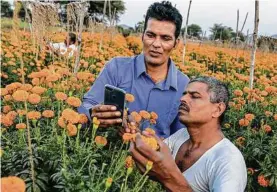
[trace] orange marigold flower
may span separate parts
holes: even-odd
[[[107,143],[107,139],[104,137],[100,136],[96,136],[95,138],[95,142],[97,146],[102,147],[106,145]]]
[[[255,117],[255,115],[253,114],[248,113],[250,114],[245,114],[245,119],[249,121],[252,121]]]
[[[277,114],[274,115],[274,120],[276,120],[277,122]]]
[[[147,111],[143,110],[142,110],[138,113],[140,114],[142,118],[147,119],[147,120],[150,119],[151,116],[150,115]]]
[[[67,132],[69,136],[74,136],[77,134],[77,130],[78,131],[76,126],[70,123],[67,125]]]
[[[127,158],[125,160],[125,167],[127,168],[134,167],[135,163],[132,157],[133,156],[127,156]]]
[[[70,123],[75,124],[79,122],[79,114],[73,110],[68,108],[69,109],[65,109],[62,113],[62,116],[66,121]]]
[[[7,113],[11,111],[12,109],[10,105],[5,105],[7,106],[3,106],[3,113]]]
[[[32,84],[35,85],[39,85],[40,83],[40,82],[39,78],[33,78],[32,80]]]
[[[86,115],[84,114],[79,114],[79,123],[84,124],[88,122],[88,119]]]
[[[248,122],[250,121],[246,119],[242,119],[240,120],[239,121],[239,125],[242,126],[248,126],[250,122]]]
[[[265,115],[268,117],[272,116],[273,114],[273,113],[269,111],[265,111]]]
[[[261,95],[265,97],[266,95],[267,97],[268,93],[267,91],[263,91],[262,90]]]
[[[68,104],[74,107],[79,107],[81,104],[81,100],[79,98],[73,97],[69,97],[66,101]]]
[[[234,95],[238,97],[243,96],[243,92],[242,91],[237,89],[238,90],[234,90]]]
[[[8,94],[8,90],[4,88],[1,88],[0,95],[0,96],[4,96]]]
[[[127,123],[129,129],[133,130],[137,130],[137,126],[136,125],[131,123]]]
[[[50,110],[45,110],[44,112],[43,110],[42,116],[48,118],[50,118],[54,117],[54,111]]]
[[[260,186],[264,187],[268,187],[269,185],[269,180],[264,177],[264,175],[259,175],[258,178],[258,182]]]
[[[238,137],[235,142],[236,142],[237,145],[241,147],[244,145],[245,139],[244,137]]]
[[[22,102],[26,101],[28,99],[29,93],[27,91],[23,90],[18,90],[14,92],[12,96],[15,101]]]
[[[24,84],[18,89],[21,90],[30,91],[31,90],[33,86],[30,84]]]
[[[158,150],[159,148],[159,146],[156,139],[153,137],[147,137],[143,135],[141,135],[142,140],[154,150]]]
[[[16,128],[19,129],[25,129],[26,128],[26,124],[24,123],[18,123],[20,124],[16,124]]]
[[[142,119],[141,115],[139,114],[135,111],[134,110],[131,114],[131,116],[134,120],[135,122],[140,123],[140,122]]]
[[[129,102],[134,102],[135,98],[132,94],[128,93],[125,95],[125,98],[128,103]]]
[[[62,101],[67,99],[67,95],[66,94],[61,92],[57,92],[55,95],[55,96],[57,100],[61,100]]]
[[[16,114],[18,113],[14,111],[10,111],[10,113],[9,111],[7,115],[10,119],[14,120],[18,114]]]
[[[43,94],[46,90],[47,89],[39,86],[36,86],[32,88],[31,92],[39,95]]]
[[[145,131],[151,135],[155,135],[155,130],[154,130],[151,128],[147,128],[143,131]]]
[[[158,117],[157,113],[153,112],[150,113],[152,119],[157,120],[158,118]]]
[[[150,124],[154,125],[155,124],[157,123],[155,119],[150,119]]]
[[[2,177],[1,180],[1,191],[4,192],[25,192],[26,185],[25,184],[24,180],[21,179],[21,178],[14,176],[11,176],[7,177]]]
[[[6,127],[8,127],[12,125],[13,125],[14,121],[13,123],[13,119],[12,119],[7,115],[1,115],[1,124],[2,124]]]
[[[22,116],[27,114],[26,110],[24,110],[18,109],[17,112],[19,116]]]
[[[37,111],[31,111],[27,113],[27,115],[28,119],[35,120],[37,120],[41,118],[41,113]]]
[[[122,137],[123,141],[126,142],[133,141],[135,139],[136,135],[137,134],[125,133],[124,133]]]
[[[58,120],[58,125],[62,128],[66,128],[66,125],[64,120],[63,117],[60,117]]]
[[[243,90],[244,93],[249,93],[251,89],[248,87],[244,87]]]
[[[109,178],[106,179],[105,185],[106,189],[111,187],[111,185],[113,181],[113,179],[109,177]]]
[[[28,102],[32,104],[37,104],[41,101],[41,97],[37,94],[30,94],[28,97]]]
[[[267,133],[271,132],[272,130],[271,126],[269,125],[264,125],[263,128],[263,130]]]

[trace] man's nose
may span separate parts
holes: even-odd
[[[181,102],[185,102],[188,103],[189,99],[189,98],[188,94],[184,94],[186,95],[183,95],[180,99]]]
[[[162,43],[160,38],[158,37],[156,38],[155,39],[153,43],[153,46],[157,48],[160,47],[161,47]]]

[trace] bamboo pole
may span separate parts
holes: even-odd
[[[106,10],[107,0],[105,0],[104,5],[103,11],[103,15],[102,20],[103,24],[101,32],[101,37],[99,45],[99,52],[102,48],[103,38],[104,33],[103,35],[104,31],[104,19],[106,12]]]
[[[236,33],[235,45],[236,53],[236,62],[238,62],[238,44],[239,32],[239,28],[238,30],[239,26],[239,8],[237,11],[237,18]]]
[[[243,31],[246,21],[248,17],[248,12],[247,12],[244,22],[240,31],[241,33]]]
[[[254,26],[253,41],[253,45],[251,53],[251,57],[250,70],[250,79],[249,83],[250,89],[253,89],[254,79],[254,72],[255,62],[255,58],[257,46],[258,29],[259,21],[259,0],[255,0],[255,15]]]
[[[187,38],[186,40],[187,32],[188,24],[190,11],[192,0],[190,0],[188,9],[186,21],[185,32],[183,38],[184,39],[183,42],[184,44],[183,53],[182,60],[184,66],[185,63],[185,58],[186,50]]]

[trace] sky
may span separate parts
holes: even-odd
[[[234,32],[236,29],[237,15],[237,11],[239,8],[239,31],[242,27],[247,11],[248,13],[248,17],[243,31],[246,35],[246,33],[249,28],[249,34],[253,33],[254,26],[255,6],[255,0],[192,0],[192,1],[189,19],[189,24],[193,24],[192,23],[200,25],[203,31],[207,31],[207,34],[209,34],[209,28],[213,26],[214,23],[222,23],[222,24],[233,28]],[[270,36],[276,34],[277,34],[277,0],[260,0],[260,14],[259,31],[259,35],[266,35]],[[125,13],[121,16],[119,24],[125,24],[129,26],[134,27],[136,23],[143,20],[143,16],[146,12],[148,7],[155,1],[151,0],[124,0],[126,9]],[[176,3],[176,8],[179,10],[183,17],[183,27],[185,25],[189,3],[189,0],[170,0],[174,6]]]

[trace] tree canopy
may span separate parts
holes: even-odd
[[[199,25],[195,24],[190,24],[192,25],[188,25],[187,33],[190,37],[191,36],[195,37],[200,38],[202,31],[202,29]],[[181,31],[182,36],[183,36],[185,31],[185,26]]]

